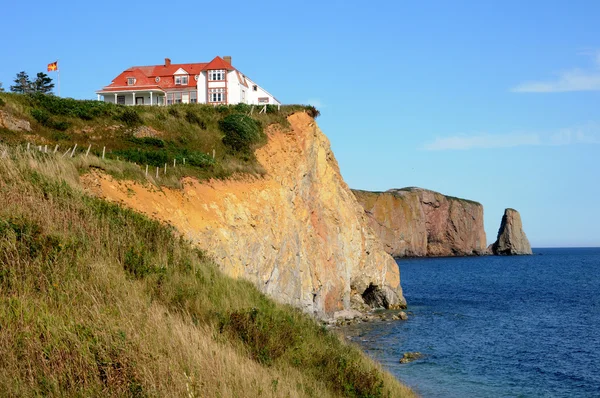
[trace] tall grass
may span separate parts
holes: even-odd
[[[36,152],[26,152],[0,146],[0,212],[0,391],[7,396],[107,396],[280,397],[386,397],[411,396],[410,392],[357,350],[295,309],[275,303],[260,293],[250,283],[225,277],[213,262],[167,227],[134,212],[86,195],[79,187],[76,161]]]

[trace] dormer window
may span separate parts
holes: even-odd
[[[175,85],[187,85],[188,83],[188,76],[186,75],[182,76],[175,76]]]
[[[135,78],[130,77],[128,78],[127,79],[127,85],[131,86],[135,84],[136,80]]]
[[[225,70],[210,70],[209,73],[209,80],[212,81],[220,81],[225,80]]]
[[[258,87],[257,85],[253,85],[253,91],[257,91]]]

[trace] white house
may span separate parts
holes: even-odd
[[[165,58],[164,65],[144,66],[131,67],[120,74],[107,86],[97,92],[99,101],[101,95],[104,101],[114,103],[128,105],[166,105],[182,103],[233,104],[241,103],[252,104],[270,104],[281,105],[276,98],[231,65],[231,57],[227,56],[222,58],[218,56],[208,63],[172,64],[170,58]]]

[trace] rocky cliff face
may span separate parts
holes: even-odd
[[[532,254],[531,246],[523,230],[520,214],[515,210],[510,208],[505,210],[499,230],[497,240],[491,246],[492,253],[496,255],[528,255]]]
[[[288,117],[293,132],[284,133],[274,128],[268,130],[269,142],[257,151],[256,156],[267,172],[265,178],[249,178],[238,180],[200,182],[190,179],[183,181],[183,190],[158,189],[148,184],[115,181],[109,176],[95,172],[84,177],[85,185],[98,195],[123,204],[173,225],[187,237],[211,255],[228,275],[249,279],[262,291],[281,301],[301,308],[320,317],[328,317],[337,311],[353,308],[364,309],[365,303],[374,306],[400,307],[404,305],[398,266],[384,250],[380,240],[371,229],[363,209],[343,180],[327,139],[308,115],[301,113]]]
[[[387,252],[396,257],[411,256],[452,256],[481,255],[486,253],[486,237],[483,222],[483,206],[476,202],[446,196],[436,192],[419,188],[391,189],[382,193],[354,190],[354,194],[367,213],[371,227],[381,239]]]

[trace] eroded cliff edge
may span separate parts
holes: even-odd
[[[483,206],[477,202],[451,197],[426,189],[411,187],[412,188],[393,189],[383,192],[373,192],[357,190],[352,190],[368,216],[370,225],[383,242],[385,250],[394,257],[417,256],[461,256],[486,254],[486,237],[483,216]]]
[[[282,132],[275,127],[268,129],[269,142],[255,153],[267,173],[264,177],[236,180],[199,182],[193,179],[183,180],[183,190],[159,189],[148,184],[117,181],[105,174],[94,171],[83,178],[85,185],[97,195],[118,202],[173,225],[185,236],[216,259],[224,272],[234,277],[243,277],[251,281],[262,291],[282,302],[291,304],[322,318],[329,317],[336,311],[353,308],[365,310],[365,301],[373,306],[399,307],[405,305],[398,266],[392,257],[386,253],[380,240],[369,226],[368,218],[341,176],[328,140],[311,117],[303,112],[288,117],[292,132]]]

